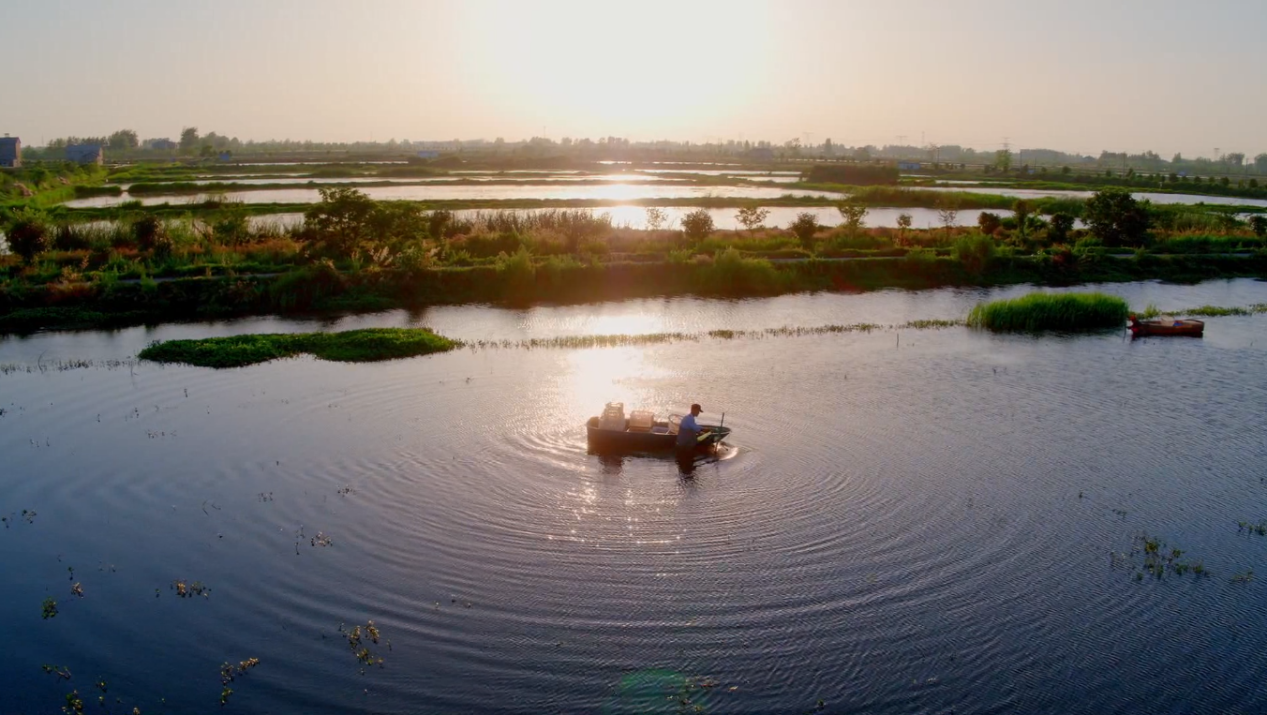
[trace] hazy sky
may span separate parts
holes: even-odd
[[[331,0],[4,0],[0,62],[7,74],[0,100],[0,130],[33,145],[66,134],[97,135],[127,127],[146,137],[176,137],[184,125],[246,139],[354,140],[624,136],[633,139],[825,139],[844,145],[931,142],[994,149],[1008,136],[1014,147],[1042,147],[1096,154],[1102,149],[1212,155],[1214,147],[1253,155],[1267,149],[1267,0],[1005,0],[669,0]]]

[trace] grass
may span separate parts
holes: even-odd
[[[1023,331],[1027,332],[1048,330],[1067,331],[1081,331],[1120,327],[1125,323],[1129,313],[1128,304],[1120,298],[1096,292],[1092,293],[1032,293],[1020,298],[994,301],[976,305],[967,318],[968,326],[998,331]]]
[[[245,335],[195,340],[173,340],[150,345],[138,354],[141,359],[164,363],[176,363],[215,368],[241,367],[302,354],[311,354],[321,359],[342,362],[368,362],[412,357],[450,350],[462,344],[421,328],[375,328],[332,333],[273,334]]]

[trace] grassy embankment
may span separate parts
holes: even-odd
[[[1005,219],[988,234],[973,226],[931,230],[853,227],[735,231],[614,228],[609,217],[587,211],[557,210],[530,214],[490,211],[464,217],[403,202],[374,202],[350,191],[341,198],[308,206],[308,222],[302,226],[253,225],[236,205],[172,221],[135,208],[110,226],[61,222],[52,211],[27,221],[25,231],[38,233],[27,259],[0,255],[0,330],[82,327],[278,312],[369,310],[462,302],[582,302],[678,294],[741,296],[822,290],[864,290],[888,287],[921,288],[956,285],[1059,284],[1157,279],[1191,281],[1214,277],[1267,276],[1263,239],[1243,224],[1209,220],[1201,213],[1167,214],[1184,218],[1184,229],[1161,226],[1134,239],[1141,245],[1108,247],[1088,230],[1058,228],[1031,217],[1025,229]],[[867,188],[875,198],[891,187]]]
[[[972,309],[967,319],[968,326],[1002,332],[1081,331],[1123,327],[1129,314],[1129,307],[1123,299],[1097,292],[1087,293],[1031,293],[1020,298],[1000,300],[979,304]]]
[[[165,363],[177,363],[216,368],[239,367],[310,353],[319,359],[342,362],[364,362],[390,360],[448,351],[461,346],[460,342],[451,340],[423,328],[377,328],[330,333],[277,334],[242,335],[217,338],[167,341],[149,346],[138,354],[138,358]]]

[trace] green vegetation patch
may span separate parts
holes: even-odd
[[[422,328],[374,328],[331,333],[269,334],[243,335],[195,340],[173,340],[153,344],[141,351],[138,358],[164,363],[177,363],[216,368],[240,367],[309,353],[320,359],[343,362],[368,362],[412,357],[451,350],[461,346],[461,342],[449,339]]]
[[[1092,293],[1032,293],[1017,299],[1000,300],[979,304],[973,308],[966,323],[971,327],[985,328],[994,331],[1080,331],[1122,327],[1130,313],[1127,303],[1118,297],[1096,292]]]

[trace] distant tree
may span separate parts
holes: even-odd
[[[646,208],[646,216],[645,221],[647,229],[653,231],[659,231],[667,224],[667,217],[666,213],[663,209],[655,207]]]
[[[24,263],[31,264],[38,255],[49,249],[50,233],[48,225],[42,217],[37,215],[28,213],[19,216],[9,224],[7,232],[7,239],[10,249],[23,259]]]
[[[750,232],[761,227],[769,215],[769,210],[754,206],[749,207],[743,207],[739,209],[736,215],[736,220]]]
[[[1141,246],[1145,241],[1151,222],[1148,202],[1136,201],[1129,192],[1119,189],[1106,189],[1096,192],[1086,203],[1083,218],[1093,233],[1103,241],[1106,246]]]
[[[1027,234],[1027,225],[1031,210],[1029,203],[1023,199],[1017,199],[1013,204],[1012,208],[1020,235],[1023,237]]]
[[[692,243],[697,243],[704,240],[714,231],[715,227],[711,214],[706,210],[701,208],[685,214],[680,220],[685,238]]]
[[[946,197],[938,201],[938,213],[939,219],[945,228],[948,236],[956,222],[960,207],[960,203],[958,199]]]
[[[128,129],[123,129],[113,133],[108,137],[107,146],[113,150],[127,150],[139,147],[139,139],[138,135],[135,131]]]
[[[897,225],[899,229],[899,238],[898,245],[906,245],[907,233],[912,224],[912,216],[908,213],[902,212],[897,218]]]
[[[1006,149],[999,149],[995,154],[994,166],[1004,173],[1010,170],[1012,159],[1010,151]]]
[[[1179,178],[1176,172],[1171,172],[1167,178],[1168,183],[1177,183]]]
[[[1240,168],[1244,164],[1245,154],[1241,152],[1230,152],[1225,154],[1223,158],[1225,163],[1230,167],[1235,168]]]
[[[1171,163],[1177,165],[1183,162],[1184,160],[1180,152],[1176,152],[1172,158]]]
[[[1260,214],[1252,216],[1249,220],[1250,227],[1257,236],[1261,238],[1267,238],[1267,217]]]
[[[871,153],[869,147],[865,146],[856,149],[853,153],[853,159],[857,161],[871,161]]]
[[[853,202],[846,202],[836,206],[842,218],[843,224],[849,237],[855,236],[859,230],[863,227],[866,215],[868,211],[867,207]]]
[[[798,212],[796,219],[789,225],[789,229],[793,232],[806,250],[813,250],[813,238],[820,227],[814,212]]]
[[[991,212],[982,211],[979,215],[977,223],[981,232],[987,235],[993,235],[1001,226],[1001,219],[999,215]]]
[[[1259,188],[1259,183],[1257,179],[1251,178],[1248,182],[1249,188],[1255,189]]]
[[[1056,212],[1051,218],[1048,230],[1048,236],[1052,243],[1065,243],[1068,239],[1070,233],[1074,225],[1074,217],[1069,214],[1062,212]]]
[[[187,127],[182,129],[179,142],[179,146],[182,151],[191,151],[195,148],[199,141],[199,135],[197,127]]]
[[[1267,174],[1267,153],[1260,153],[1254,157],[1254,167],[1256,172],[1260,173]]]
[[[1228,187],[1230,183],[1230,179],[1225,176],[1220,178],[1219,182],[1222,187]]]

